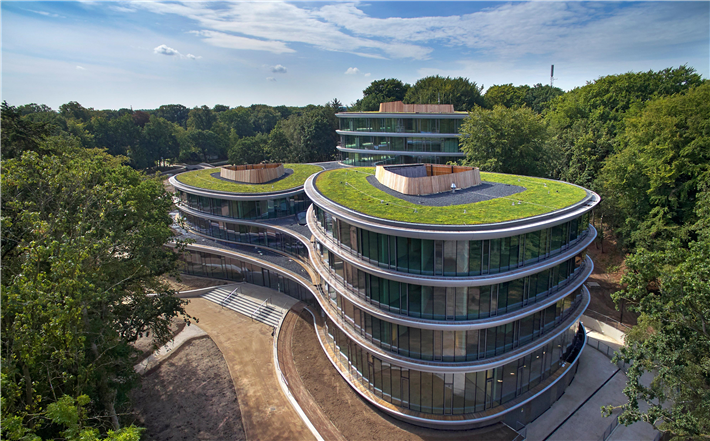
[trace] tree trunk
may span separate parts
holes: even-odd
[[[26,394],[26,406],[32,406],[33,400],[33,391],[32,382],[31,378],[30,371],[27,365],[23,363],[23,374],[25,382]]]

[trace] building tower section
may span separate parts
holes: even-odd
[[[467,112],[455,112],[452,105],[431,105],[405,104],[401,102],[381,103],[379,112],[341,112],[336,114],[339,120],[340,143],[337,147],[346,165],[365,166],[382,164],[425,163],[443,164],[463,158],[464,154],[459,149],[458,135],[460,123],[467,116]]]
[[[498,422],[527,424],[547,409],[562,394],[576,372],[579,355],[586,340],[580,319],[591,298],[584,284],[594,266],[584,251],[597,234],[589,222],[589,212],[600,200],[595,193],[567,183],[529,177],[480,173],[482,183],[463,190],[454,190],[426,196],[404,195],[378,182],[374,168],[353,168],[321,172],[307,179],[304,190],[313,204],[308,211],[307,220],[315,250],[310,262],[320,276],[318,301],[322,308],[331,360],[346,380],[365,398],[393,416],[417,424],[441,428],[481,427]],[[395,174],[425,178],[416,171],[387,167]]]

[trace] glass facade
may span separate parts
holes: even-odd
[[[352,118],[345,117],[339,118],[340,130],[344,131],[367,132],[413,133],[427,133],[458,134],[459,128],[463,119],[467,115],[463,114],[461,118],[449,119],[437,118],[434,116],[430,118],[386,118],[379,117],[365,118]]]
[[[206,197],[194,195],[183,191],[179,191],[179,196],[182,203],[186,206],[195,210],[214,215],[238,219],[252,220],[277,218],[295,214],[306,210],[311,203],[304,193],[299,193],[293,196],[252,201],[238,201],[221,199],[216,197]]]
[[[459,331],[422,329],[388,322],[377,318],[362,310],[342,296],[329,294],[331,299],[335,296],[336,307],[345,324],[351,331],[384,350],[414,359],[453,362],[481,360],[501,355],[544,337],[559,327],[579,305],[582,300],[581,290],[578,289],[549,307],[507,324],[484,329],[464,330]]]
[[[181,272],[190,275],[240,282],[245,282],[273,289],[300,300],[314,305],[315,300],[311,292],[298,283],[268,269],[240,259],[232,258],[199,251],[192,250],[181,254]]]
[[[430,164],[446,164],[450,162],[454,162],[462,158],[459,156],[428,156],[403,154],[399,155],[390,155],[372,154],[373,152],[363,153],[341,152],[342,162],[347,165],[356,166],[370,166],[396,164],[425,163]]]
[[[461,287],[442,287],[403,283],[378,277],[361,270],[347,262],[343,262],[338,255],[326,250],[322,255],[323,262],[335,278],[344,285],[350,295],[356,296],[381,309],[405,316],[437,320],[472,320],[486,318],[512,312],[530,304],[536,303],[559,291],[576,279],[582,271],[583,255],[578,255],[553,267],[519,279],[492,285]]]
[[[267,224],[245,226],[236,219],[255,221],[289,216],[305,211],[311,203],[304,192],[292,196],[262,195],[267,199],[255,201],[235,201],[223,199],[218,195],[203,197],[179,191],[182,206],[195,211],[181,214],[195,231],[239,249],[244,244],[277,250],[285,254],[265,253],[276,259],[292,257],[315,266],[323,278],[315,282],[321,294],[314,297],[310,288],[240,256],[230,257],[194,250],[182,254],[182,272],[192,275],[250,283],[271,288],[313,305],[318,304],[327,312],[324,321],[317,318],[341,370],[368,391],[400,409],[423,413],[435,424],[436,415],[467,415],[462,421],[468,423],[482,417],[473,413],[491,411],[486,415],[499,417],[495,408],[514,400],[559,373],[578,353],[585,338],[577,318],[588,295],[581,285],[589,269],[585,251],[577,250],[590,233],[588,214],[529,233],[482,240],[439,240],[435,227],[425,234],[433,239],[403,238],[396,227],[381,230],[391,234],[382,234],[357,226],[314,206],[315,222],[311,224],[312,243],[305,244],[292,235]],[[447,136],[342,136],[342,147],[365,149],[360,153],[343,152],[352,165],[393,164],[416,162],[448,162],[457,156],[427,156],[426,152],[459,152],[456,134],[461,120],[434,118],[340,118],[341,129],[356,132],[443,133]],[[503,277],[487,277],[527,267],[536,272],[497,284]],[[458,284],[486,283],[481,286],[429,286],[433,283],[446,284],[444,277]],[[552,267],[541,270],[539,263],[568,252],[550,263]],[[395,156],[376,154],[379,149],[402,152]],[[219,220],[203,219],[197,212],[215,215]],[[408,283],[389,279],[406,274]],[[506,314],[507,324],[491,319]],[[538,345],[542,346],[526,356],[520,355]],[[558,396],[568,383],[560,383]],[[431,372],[439,370],[460,371],[453,373]],[[533,305],[540,305],[541,309],[532,313]],[[541,406],[550,406],[547,396]],[[504,365],[485,370],[495,363]]]
[[[578,342],[584,339],[578,332],[578,321],[559,336],[534,352],[497,368],[473,372],[445,374],[405,368],[381,359],[359,346],[327,319],[328,342],[336,354],[340,365],[349,373],[352,378],[378,397],[397,406],[426,414],[445,415],[458,415],[484,411],[506,403],[527,392],[552,375],[567,362],[573,360],[578,350]],[[436,346],[437,342],[433,340],[432,345]]]
[[[459,144],[458,137],[444,138],[410,137],[361,136],[345,135],[341,135],[341,147],[352,149],[395,151],[424,152],[438,152],[459,153]]]
[[[344,221],[336,218],[318,207],[314,207],[317,223],[322,233],[333,239],[331,246],[379,267],[395,271],[432,276],[465,277],[500,273],[535,263],[559,253],[575,245],[587,235],[588,214],[556,226],[517,236],[479,241],[449,241],[409,238],[382,234],[351,225]]]
[[[280,231],[262,227],[244,225],[227,222],[209,220],[188,214],[183,213],[182,215],[194,230],[202,234],[219,239],[228,241],[265,247],[281,251],[289,254],[302,260],[308,260],[308,252],[304,244],[299,240],[287,234]]]

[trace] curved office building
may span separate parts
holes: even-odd
[[[438,428],[463,428],[485,426],[503,421],[510,425],[529,423],[558,399],[573,378],[585,336],[580,318],[591,298],[583,284],[594,267],[585,250],[597,234],[587,218],[600,199],[595,193],[564,182],[480,172],[482,183],[465,189],[421,196],[400,194],[377,180],[374,168],[346,168],[324,171],[319,166],[285,165],[292,173],[279,181],[257,184],[226,183],[211,171],[189,172],[170,179],[180,195],[179,209],[193,232],[240,251],[240,247],[269,249],[299,261],[311,273],[300,278],[288,276],[300,270],[284,271],[277,286],[289,286],[286,293],[315,305],[325,325],[326,353],[345,380],[368,401],[387,413],[411,423]],[[246,254],[230,260],[228,251],[211,252],[199,251],[187,258],[186,272],[234,280],[242,279],[275,288],[274,267],[264,275],[250,265]],[[448,179],[432,166],[386,166],[393,173],[415,179]],[[294,225],[295,214],[307,209],[306,226]],[[425,172],[411,174],[417,167]]]
[[[316,241],[317,253],[312,263],[321,277],[321,305],[326,316],[329,342],[337,356],[336,367],[355,389],[379,408],[409,422],[434,427],[478,427],[501,421],[527,424],[550,406],[563,392],[576,371],[578,356],[586,338],[579,320],[591,297],[583,284],[594,267],[585,250],[597,234],[588,221],[588,212],[600,201],[596,194],[569,184],[540,179],[481,173],[485,184],[457,192],[424,197],[406,197],[383,187],[371,174],[373,169],[349,169],[321,172],[305,182],[306,193],[313,202],[306,219]],[[548,197],[544,203],[533,195]],[[500,196],[474,202],[496,194]]]
[[[312,282],[309,276],[296,261],[308,265],[309,257],[306,227],[292,221],[299,213],[303,214],[311,203],[305,194],[303,184],[307,177],[323,168],[319,166],[306,164],[284,164],[285,173],[275,180],[264,183],[239,182],[223,178],[218,168],[186,172],[170,178],[169,182],[176,189],[179,199],[177,206],[186,225],[192,234],[213,240],[219,247],[211,250],[200,247],[188,247],[189,252],[184,258],[183,272],[194,275],[252,283],[279,290],[295,298],[313,303],[313,297],[308,287]],[[262,257],[265,252],[289,257],[277,265],[257,265],[249,256]],[[286,271],[279,271],[279,266],[286,267]],[[296,273],[300,278],[290,277]]]
[[[425,163],[445,164],[450,161],[461,159],[466,155],[459,150],[458,133],[461,122],[468,114],[464,112],[455,112],[452,105],[417,105],[395,102],[380,104],[380,112],[343,112],[335,114],[339,120],[340,143],[337,147],[346,165],[365,166],[382,164]]]

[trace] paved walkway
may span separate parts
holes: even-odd
[[[603,353],[588,344],[582,352],[578,371],[573,381],[559,400],[548,410],[527,426],[527,440],[532,441],[557,441],[580,440],[601,441],[605,431],[613,421],[613,417],[605,418],[601,416],[601,405],[619,405],[628,401],[622,391],[626,383],[626,375]],[[656,433],[651,426],[645,423],[637,423],[629,427],[619,426],[609,439],[618,441],[625,440],[653,440]],[[599,334],[590,333],[594,337],[604,337]],[[618,410],[613,414],[618,416]],[[611,340],[608,344],[615,344]]]
[[[147,358],[140,363],[135,365],[134,369],[139,375],[143,375],[159,365],[163,361],[174,354],[176,350],[182,346],[186,342],[195,338],[203,337],[208,335],[203,330],[193,323],[192,325],[184,327],[182,331],[177,334],[172,340],[157,350]]]
[[[252,322],[249,318],[204,299],[191,299],[187,309],[188,313],[199,318],[199,325],[215,342],[224,356],[234,383],[240,406],[244,428],[249,441],[265,440],[314,440],[313,435],[293,408],[279,386],[274,367],[272,327],[258,322]],[[247,284],[245,291],[256,289],[267,289]],[[279,304],[275,299],[274,303]]]

